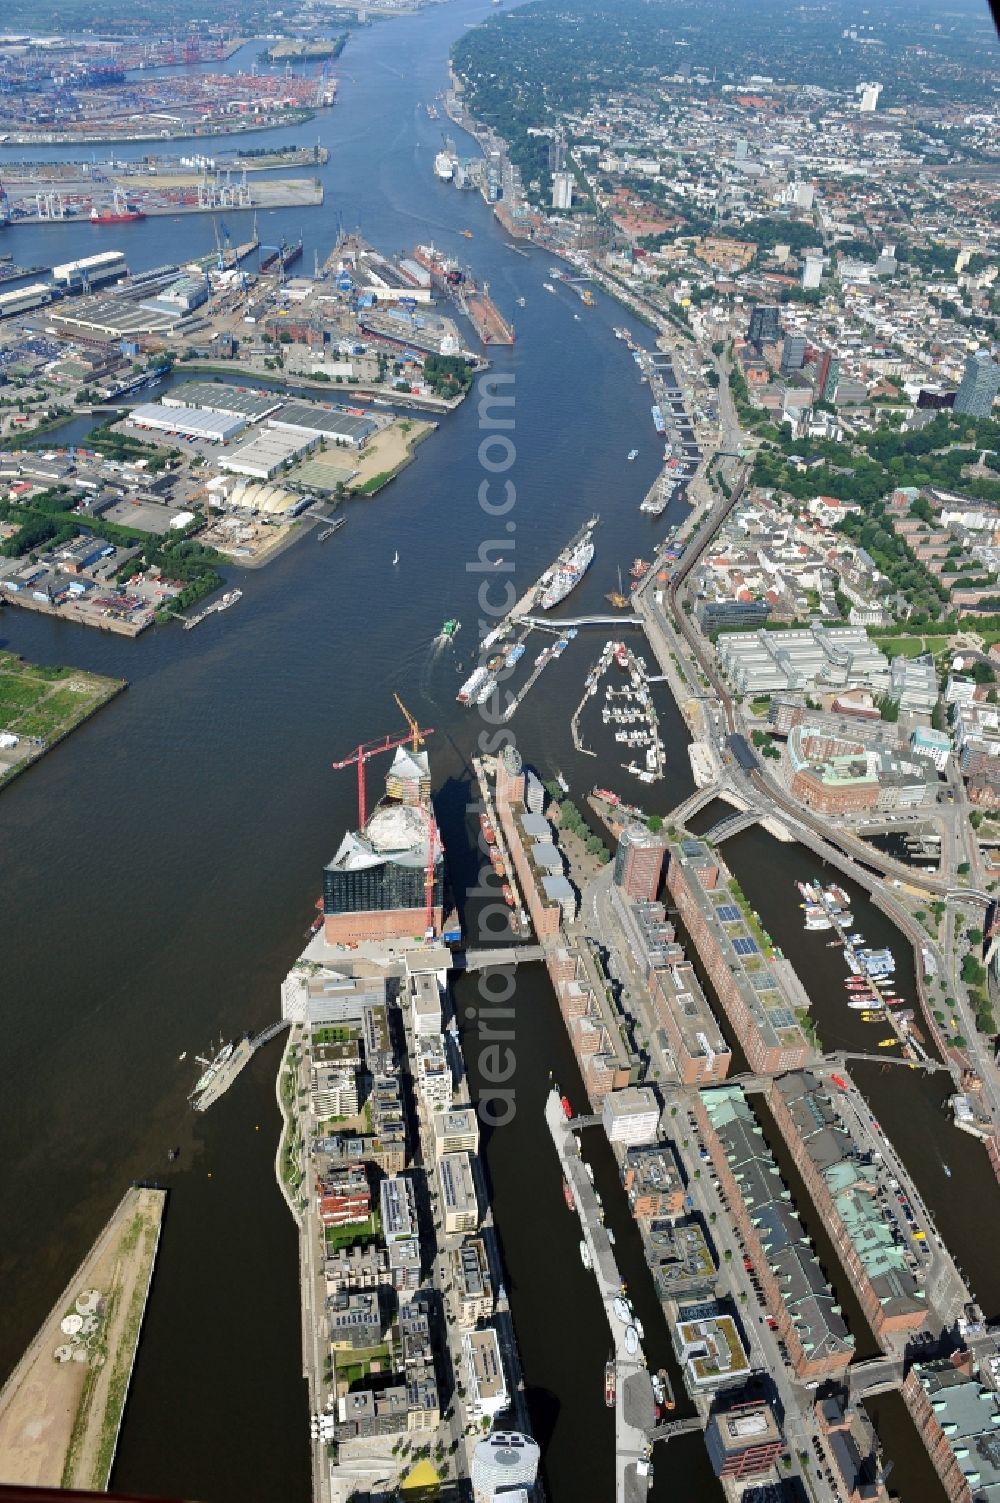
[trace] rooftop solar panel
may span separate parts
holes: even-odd
[[[739,920],[741,916],[740,910],[736,905],[728,904],[724,904],[717,909],[717,913],[720,920],[724,922],[733,922]]]
[[[756,943],[752,938],[746,937],[738,937],[733,942],[737,955],[746,957],[758,952],[758,948]]]

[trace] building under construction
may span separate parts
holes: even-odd
[[[430,799],[430,776],[427,752],[399,745],[386,780],[386,793],[360,830],[346,833],[334,858],[323,871],[324,936],[329,944],[354,945],[365,941],[423,937],[430,929],[435,937],[441,935],[443,900],[443,850]]]

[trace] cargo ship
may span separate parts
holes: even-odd
[[[146,216],[144,211],[132,208],[126,208],[122,210],[99,210],[94,206],[90,213],[90,223],[97,225],[117,225],[144,220]]]
[[[563,552],[550,571],[542,577],[542,592],[539,603],[542,609],[550,610],[568,596],[584,576],[594,557],[595,550],[589,528],[576,544]]]

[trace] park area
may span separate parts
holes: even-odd
[[[34,665],[12,653],[0,651],[0,787],[123,689],[125,682],[69,667]]]

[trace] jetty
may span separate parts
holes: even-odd
[[[545,1116],[565,1178],[572,1191],[581,1222],[583,1236],[591,1254],[594,1273],[609,1324],[616,1362],[615,1433],[615,1503],[636,1503],[646,1497],[651,1474],[649,1433],[655,1424],[655,1407],[651,1380],[640,1345],[632,1356],[626,1351],[626,1327],[614,1312],[614,1302],[621,1297],[622,1283],[607,1230],[602,1223],[598,1198],[580,1158],[578,1142],[566,1117],[557,1090],[551,1090],[545,1103]],[[600,1381],[600,1373],[594,1375],[595,1384]]]
[[[229,1056],[217,1070],[203,1090],[194,1092],[191,1099],[194,1109],[200,1112],[205,1111],[226,1092],[249,1062],[255,1052],[289,1026],[287,1019],[279,1019],[253,1036],[248,1034],[236,1041]]]
[[[587,522],[576,531],[557,557],[515,603],[505,617],[487,634],[480,646],[484,650],[503,638],[511,626],[527,616],[538,602],[544,590],[544,583],[563,558],[569,555],[582,539],[599,525],[600,515],[595,513]],[[533,618],[530,624],[546,626],[550,629],[556,624],[545,618]],[[574,624],[570,621],[561,621],[557,624],[562,627]]]
[[[0,1479],[15,1487],[79,1489],[88,1493],[107,1490],[116,1450],[158,1248],[167,1191],[136,1185],[128,1190],[0,1392]]]

